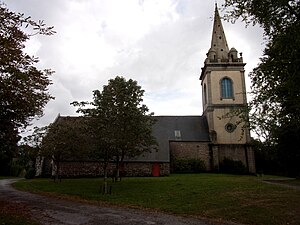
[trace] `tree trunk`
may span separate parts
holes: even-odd
[[[56,163],[56,171],[54,181],[55,182],[59,180],[59,176],[60,166],[60,162],[58,161],[56,161],[55,165]]]
[[[107,194],[108,192],[108,184],[107,180],[108,176],[108,170],[107,172],[108,166],[108,162],[104,162],[104,168],[103,166],[104,172],[104,177],[102,189],[102,194]]]
[[[115,182],[121,181],[120,172],[120,161],[121,163],[119,156],[118,156],[116,160],[116,165],[115,178]]]
[[[116,164],[116,169],[115,180],[116,182],[119,181],[120,175],[120,166],[119,159]]]

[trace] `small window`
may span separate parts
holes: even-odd
[[[221,81],[221,98],[233,98],[233,89],[232,80],[228,78],[223,78]]]
[[[176,140],[180,140],[181,138],[181,134],[180,130],[176,130],[174,131],[175,137]]]

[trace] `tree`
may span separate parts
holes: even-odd
[[[105,85],[102,92],[98,90],[93,91],[93,102],[73,102],[72,105],[79,107],[77,112],[83,113],[85,116],[93,119],[93,126],[95,131],[95,135],[98,135],[98,150],[102,152],[101,155],[105,155],[107,160],[114,160],[116,164],[116,178],[119,177],[120,166],[126,157],[134,157],[152,149],[156,144],[155,138],[152,135],[152,126],[154,123],[153,113],[148,113],[148,109],[146,105],[142,104],[144,91],[137,83],[130,78],[127,82],[125,78],[117,76],[116,78],[109,80],[108,85]],[[87,106],[92,106],[92,108],[88,108]]]
[[[0,2],[0,119],[1,123],[0,130],[0,156],[1,172],[5,172],[3,166],[8,167],[9,163],[16,151],[18,142],[20,138],[18,134],[21,128],[25,128],[34,117],[42,115],[43,109],[47,102],[53,98],[49,93],[47,88],[51,83],[49,77],[53,72],[48,69],[41,71],[34,66],[39,61],[35,56],[30,56],[24,52],[25,42],[33,35],[41,34],[44,35],[53,35],[53,27],[46,27],[43,21],[35,22],[30,17],[26,17],[22,14],[9,11],[4,4]]]
[[[22,157],[18,156],[19,158],[23,160],[23,165],[25,165],[26,173],[27,174],[34,174],[29,177],[32,178],[36,175],[36,169],[37,162],[42,162],[43,158],[40,154],[41,154],[41,151],[42,141],[46,134],[48,128],[47,126],[39,128],[40,127],[34,127],[32,134],[27,136],[23,138],[22,142],[19,147],[22,153]],[[29,168],[27,165],[31,163],[31,164]]]
[[[230,7],[228,16],[234,21],[240,18],[248,24],[258,24],[263,28],[267,43],[263,56],[259,65],[249,74],[252,81],[251,91],[253,98],[250,103],[251,111],[250,117],[251,123],[267,146],[273,146],[278,156],[277,160],[289,175],[300,175],[300,155],[299,151],[300,139],[300,90],[298,86],[300,79],[300,1],[296,0],[291,1],[287,0],[269,0],[265,1],[249,0],[225,0],[225,7]]]
[[[48,126],[47,130],[42,140],[40,155],[53,160],[54,164],[55,177],[56,181],[60,176],[60,171],[61,162],[65,160],[80,159],[86,159],[87,151],[89,149],[85,148],[90,144],[88,138],[89,130],[83,118],[69,117],[63,117]]]

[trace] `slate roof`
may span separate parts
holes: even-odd
[[[153,133],[157,138],[158,140],[163,139],[173,140],[192,141],[209,141],[208,128],[207,122],[205,117],[201,116],[155,116],[156,122],[153,128]],[[181,138],[175,136],[175,130],[180,130]]]
[[[169,148],[169,141],[181,141],[188,142],[186,141],[205,142],[209,142],[209,135],[207,121],[205,117],[201,116],[155,116],[156,122],[153,128],[153,135],[155,136],[158,143],[158,151],[153,151],[150,153],[146,153],[134,159],[127,160],[129,161],[135,161],[168,162],[170,161]]]
[[[156,139],[158,143],[158,151],[154,150],[150,153],[145,153],[135,158],[126,159],[126,161],[133,162],[170,162],[169,145],[169,141],[195,142],[209,142],[209,135],[207,122],[206,117],[200,116],[154,116],[156,122],[153,127],[153,135]],[[54,123],[63,123],[67,120],[79,120],[80,117],[68,117],[58,115]]]

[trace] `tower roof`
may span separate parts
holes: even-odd
[[[219,13],[217,6],[217,4],[216,2],[215,9],[214,22],[213,27],[211,43],[211,47],[209,51],[210,53],[210,51],[215,53],[215,59],[228,59],[228,56],[229,50],[224,31]]]

